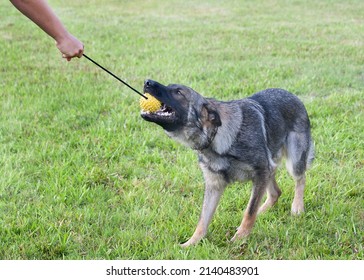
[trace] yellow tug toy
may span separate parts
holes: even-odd
[[[161,108],[162,105],[161,102],[150,94],[149,93],[145,93],[145,95],[148,99],[141,97],[139,103],[142,110],[144,111],[153,113],[157,111]]]

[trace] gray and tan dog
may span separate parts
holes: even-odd
[[[146,80],[144,86],[144,91],[149,93],[162,102],[162,107],[155,113],[142,111],[141,116],[146,120],[160,125],[170,137],[181,142],[194,150],[198,153],[199,163],[205,179],[205,190],[201,214],[194,234],[183,246],[195,244],[206,235],[207,230],[222,194],[227,185],[234,181],[244,181],[251,180],[253,184],[251,196],[242,221],[232,241],[248,236],[255,222],[257,214],[263,212],[276,203],[281,193],[275,178],[276,169],[282,158],[286,158],[286,167],[295,181],[295,193],[291,210],[293,214],[299,214],[304,211],[303,195],[305,184],[305,172],[314,158],[314,149],[310,131],[310,124],[307,112],[302,102],[294,95],[282,89],[268,89],[257,93],[250,97],[239,100],[224,102],[204,97],[192,89],[182,85],[174,84],[166,86],[151,80]],[[266,201],[260,206],[261,199],[267,193]]]

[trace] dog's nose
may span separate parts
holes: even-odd
[[[154,81],[153,81],[149,79],[145,80],[145,84],[144,82],[145,87],[149,87],[153,86]]]
[[[159,85],[159,83],[155,81],[148,79],[146,79],[144,84],[145,88],[153,88]]]

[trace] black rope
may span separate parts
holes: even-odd
[[[148,99],[147,97],[134,88],[128,84],[111,72],[96,62],[85,54],[83,54],[83,56],[105,71],[112,76],[125,85],[134,91],[138,94],[146,99]]]

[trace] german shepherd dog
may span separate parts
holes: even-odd
[[[276,203],[281,193],[275,178],[276,169],[282,158],[285,157],[288,171],[295,181],[295,193],[291,209],[292,215],[301,214],[304,210],[303,198],[305,183],[305,172],[314,158],[314,146],[311,138],[309,118],[303,103],[294,95],[282,89],[267,89],[257,93],[248,98],[225,102],[209,98],[205,98],[189,87],[177,84],[165,86],[153,80],[146,80],[144,86],[144,92],[151,94],[162,103],[162,107],[156,112],[140,112],[143,119],[160,125],[170,137],[183,143],[197,152],[200,166],[204,175],[205,189],[201,214],[195,231],[191,238],[181,246],[185,247],[195,244],[206,235],[207,230],[222,194],[227,185],[234,181],[243,181],[251,180],[253,185],[250,199],[241,223],[231,241],[240,239],[249,235],[255,222],[257,215],[265,211]],[[266,192],[268,197],[260,207],[261,200]]]

